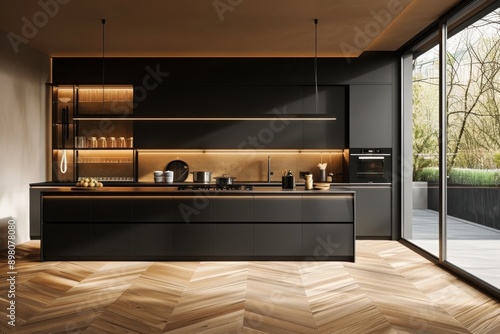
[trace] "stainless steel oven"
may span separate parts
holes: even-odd
[[[349,152],[350,159],[349,164],[349,175],[350,183],[392,183],[392,168],[391,149],[387,148],[351,148]]]

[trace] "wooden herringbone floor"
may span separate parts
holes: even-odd
[[[396,241],[357,241],[356,263],[332,262],[38,262],[39,242],[32,241],[17,247],[17,265],[15,306],[16,327],[9,326],[6,318],[8,296],[4,277],[8,271],[6,253],[2,251],[2,282],[0,318],[0,333],[7,333],[277,333],[500,333],[500,304],[436,266]]]

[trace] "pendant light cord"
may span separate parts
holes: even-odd
[[[104,19],[102,19],[102,87],[102,104],[103,114],[105,110],[104,94],[105,76],[105,53],[104,55],[105,49],[105,26],[106,20]]]
[[[315,34],[314,47],[314,65],[315,85],[315,113],[318,114],[319,99],[318,86],[317,64],[317,29],[318,19],[314,19],[315,29],[314,36]]]

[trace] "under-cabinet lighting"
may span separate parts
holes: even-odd
[[[127,90],[133,92],[133,89],[131,85],[106,85],[105,83],[104,89],[105,91],[112,90],[120,90],[118,91]],[[80,91],[93,90],[97,90],[102,91],[104,86],[100,85],[76,85],[76,86]]]
[[[122,117],[75,117],[74,120],[84,121],[85,120],[99,121],[103,120],[107,120],[111,121],[115,120],[130,121],[262,121],[277,120],[300,121],[305,121],[309,120],[320,121],[334,121],[337,119],[334,117],[267,117],[201,117],[180,117],[152,118]]]
[[[203,149],[138,149],[138,153],[171,153],[194,154],[198,154],[202,153],[209,154],[246,154],[246,155],[250,153],[267,155],[271,153],[274,154],[288,154],[292,153],[311,154],[320,154],[324,153],[341,154],[343,153],[343,149],[278,149],[275,150],[269,149]]]

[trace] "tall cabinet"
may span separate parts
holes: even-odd
[[[52,85],[52,181],[74,181],[86,177],[94,177],[106,181],[133,181],[135,173],[135,154],[133,139],[133,125],[130,119],[133,114],[133,85]]]

